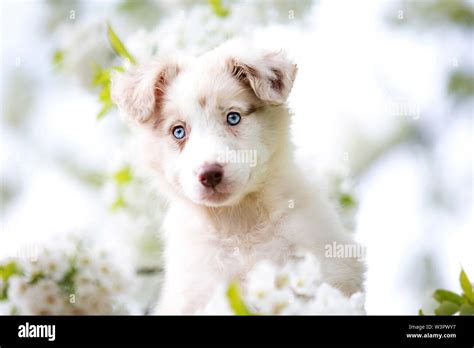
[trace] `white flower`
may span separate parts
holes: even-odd
[[[33,284],[30,284],[21,279],[15,278],[9,291],[9,295],[8,297],[11,304],[20,314],[33,315],[40,315],[63,314],[64,310],[64,300],[61,295],[60,290],[56,283],[52,280],[48,279],[42,279]]]
[[[126,313],[126,309],[118,302],[126,300],[125,286],[127,282],[123,279],[128,272],[117,269],[116,265],[107,254],[84,246],[76,241],[69,241],[69,245],[62,250],[43,248],[39,254],[38,260],[21,260],[18,264],[23,274],[12,275],[8,280],[7,305],[4,310],[12,309],[19,314],[45,315],[54,314],[58,315],[67,314],[103,314]],[[69,246],[73,242],[74,247]]]
[[[7,296],[10,300],[10,301],[14,302],[16,301],[23,296],[24,296],[28,288],[28,283],[26,279],[25,278],[18,275],[14,275],[9,278],[8,283],[8,289]]]
[[[246,283],[246,292],[250,298],[258,300],[265,298],[268,294],[271,291],[275,289],[276,271],[275,266],[271,263],[267,261],[263,261],[258,263],[248,275]]]
[[[346,297],[338,290],[323,282],[318,288],[313,300],[309,302],[309,311],[313,314],[365,314],[363,307],[363,294],[355,294],[350,298]]]
[[[310,296],[313,294],[317,287],[321,277],[320,269],[320,265],[314,255],[308,253],[302,256],[296,257],[291,260],[282,268],[281,272],[285,274],[292,289],[297,295]]]
[[[268,261],[262,261],[256,264],[242,284],[243,294],[243,300],[252,312],[259,314],[284,314],[288,315],[327,314],[365,314],[364,306],[365,298],[362,293],[357,293],[348,298],[337,289],[322,281],[319,261],[311,254],[293,256],[287,263],[280,267]],[[232,313],[222,285],[203,312],[207,314],[225,314]]]

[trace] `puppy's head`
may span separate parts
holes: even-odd
[[[147,142],[145,150],[162,187],[170,194],[207,206],[222,206],[235,204],[249,193],[258,189],[271,169],[271,161],[282,145],[286,145],[289,117],[285,102],[291,90],[296,73],[296,66],[287,59],[284,53],[256,50],[234,43],[229,43],[197,58],[157,59],[125,74],[120,74],[114,78],[112,86],[112,98],[122,111],[145,131]]]

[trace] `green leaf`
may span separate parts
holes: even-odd
[[[123,72],[124,68],[120,66],[114,66],[108,69],[104,69],[96,64],[95,68],[95,72],[92,81],[92,85],[101,87],[99,93],[99,102],[103,105],[97,116],[96,116],[98,120],[102,119],[108,111],[113,110],[114,104],[111,98],[111,94],[110,89],[111,85],[111,81],[110,79],[112,70]]]
[[[213,12],[219,17],[223,17],[222,18],[227,16],[230,14],[230,10],[222,5],[222,1],[220,0],[208,0],[209,3],[212,8]]]
[[[111,209],[114,211],[120,208],[122,208],[126,207],[126,204],[124,198],[121,196],[119,196],[114,202],[111,206]]]
[[[35,284],[39,281],[45,278],[46,277],[44,273],[40,272],[36,272],[31,275],[31,280],[30,278],[29,284]]]
[[[465,303],[460,308],[460,315],[466,316],[469,315],[474,315],[474,306],[473,306],[469,304]]]
[[[460,277],[460,281],[462,289],[463,289],[464,295],[469,301],[469,302],[474,303],[474,297],[473,292],[472,285],[467,275],[463,269],[461,271]]]
[[[132,172],[130,166],[126,166],[121,169],[113,174],[114,179],[117,184],[122,185],[127,184],[131,182],[133,177]]]
[[[7,299],[8,287],[8,279],[12,276],[16,274],[22,274],[21,270],[19,268],[15,262],[12,261],[0,266],[0,278],[3,282],[3,286],[0,286],[0,300],[5,300]]]
[[[441,289],[439,289],[434,292],[433,296],[436,301],[440,303],[444,301],[449,301],[459,305],[461,305],[465,302],[462,296],[450,291]]]
[[[53,55],[53,60],[52,58],[53,64],[53,65],[58,66],[63,61],[64,57],[64,52],[61,50],[56,50]]]
[[[99,101],[100,101],[106,104],[111,103],[112,103],[111,99],[110,88],[110,84],[107,84],[99,93]]]
[[[93,86],[104,86],[110,83],[110,70],[108,69],[104,69],[98,65],[95,65],[95,72],[92,81]]]
[[[418,314],[418,315],[423,316],[425,315],[422,309],[419,309]]]
[[[103,68],[99,65],[95,64],[94,67],[94,75],[92,81],[93,86],[105,86],[110,84],[110,83],[111,74],[112,70],[123,72],[126,70],[121,66],[113,66],[110,68],[105,69]]]
[[[110,24],[111,23],[107,23],[107,32],[109,41],[112,47],[116,54],[124,58],[128,59],[131,63],[135,65],[137,63],[136,62],[135,58],[131,55],[122,42],[113,30]]]
[[[339,204],[343,207],[350,208],[355,206],[356,204],[355,200],[354,199],[351,194],[345,193],[340,193],[339,198]]]
[[[0,266],[0,278],[5,282],[7,282],[10,277],[15,274],[21,274],[21,272],[18,267],[16,263],[12,261]]]
[[[460,306],[452,302],[448,301],[443,301],[437,309],[435,309],[435,314],[438,315],[452,315],[456,313],[460,308]]]
[[[468,71],[455,71],[450,74],[448,84],[448,92],[455,97],[456,101],[462,101],[472,99],[474,95],[474,74]]]
[[[227,297],[231,308],[236,315],[253,315],[253,314],[247,307],[241,295],[240,289],[237,283],[238,282],[232,282],[229,286],[227,290]]]
[[[109,69],[110,70],[114,70],[120,72],[125,72],[125,71],[124,67],[120,66],[114,66]]]
[[[69,268],[62,278],[58,283],[59,288],[66,294],[74,294],[75,292],[75,277],[78,271],[78,270],[75,264],[75,260],[72,260],[71,264]]]
[[[96,119],[99,120],[103,118],[112,108],[113,110],[113,104],[105,103],[99,112],[96,116]]]

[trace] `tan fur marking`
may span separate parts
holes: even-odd
[[[202,95],[201,95],[198,100],[199,104],[203,110],[205,108],[207,103],[207,100],[206,96]]]

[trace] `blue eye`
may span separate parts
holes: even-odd
[[[185,130],[183,126],[177,126],[173,128],[172,132],[175,138],[178,139],[183,139],[185,136]]]
[[[238,124],[240,122],[241,118],[240,114],[237,112],[231,112],[227,114],[227,122],[229,125],[234,126]]]

